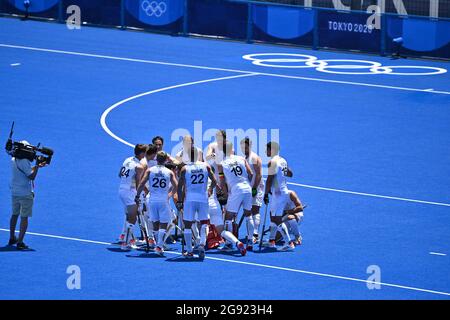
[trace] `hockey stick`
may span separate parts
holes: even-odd
[[[149,240],[146,224],[145,226],[144,224],[145,222],[142,216],[142,214],[138,207],[137,214],[138,221],[140,228],[141,232],[144,236],[144,240],[146,244],[146,248],[145,250],[147,254],[150,251]]]
[[[266,221],[268,209],[268,205],[266,203],[264,218],[263,226],[262,229],[262,233],[259,240],[259,252],[261,252],[262,248],[263,239],[265,232]]]
[[[178,210],[178,218],[180,219],[181,223],[181,242],[182,248],[181,252],[183,255],[185,245],[184,232],[184,224],[182,214],[182,210]]]

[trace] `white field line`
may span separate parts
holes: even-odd
[[[411,199],[399,197],[391,196],[386,196],[382,195],[374,194],[359,192],[331,188],[315,186],[303,184],[288,182],[289,185],[297,186],[307,188],[315,189],[319,190],[336,192],[356,195],[363,196],[379,198],[409,202],[425,204],[441,206],[450,207],[450,204],[446,203],[436,202],[421,200]]]
[[[100,124],[107,134],[118,141],[127,145],[134,148],[133,144],[128,142],[114,134],[108,127],[106,123],[106,119],[109,113],[121,105],[129,101],[145,96],[160,92],[167,91],[173,89],[205,83],[217,81],[233,79],[237,78],[253,76],[258,75],[254,73],[248,73],[244,74],[237,75],[224,77],[214,78],[197,81],[185,83],[157,89],[138,94],[127,98],[120,101],[111,106],[104,111],[100,119]]]

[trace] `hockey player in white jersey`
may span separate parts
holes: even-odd
[[[304,207],[301,201],[295,191],[289,190],[289,200],[284,210],[283,216],[282,220],[288,227],[289,232],[294,235],[294,241],[295,245],[302,245],[302,237],[299,230],[299,224],[303,221],[304,213],[303,214]]]
[[[289,200],[289,190],[288,190],[286,177],[292,177],[292,173],[287,164],[286,160],[279,155],[279,144],[276,142],[268,142],[266,152],[271,159],[268,164],[268,175],[266,183],[264,199],[265,204],[269,205],[269,193],[273,194],[270,203],[270,209],[272,214],[271,223],[271,231],[276,230],[280,232],[283,237],[285,244],[281,249],[283,251],[293,251],[295,248],[294,242],[290,238],[287,226],[282,220],[284,210]]]
[[[132,229],[137,219],[137,213],[138,207],[134,200],[137,193],[137,186],[139,183],[144,172],[144,167],[140,162],[145,156],[147,150],[147,146],[143,144],[137,144],[134,149],[134,156],[126,159],[123,163],[119,172],[120,183],[119,190],[119,196],[125,207],[126,217],[126,222],[124,230],[120,237],[121,243],[121,248],[124,250],[132,249],[136,248],[135,244],[136,244]]]
[[[187,135],[183,137],[183,148],[176,154],[175,158],[179,163],[183,163],[185,164],[191,162],[190,155],[190,151],[192,147],[196,148],[198,155],[198,161],[204,162],[203,161],[203,151],[199,148],[194,146],[194,140],[192,136],[191,135]]]
[[[164,252],[163,246],[164,242],[164,237],[167,231],[167,225],[172,221],[171,210],[169,203],[169,199],[171,198],[177,187],[177,180],[174,173],[164,166],[167,160],[167,154],[160,150],[157,154],[157,165],[147,169],[138,187],[135,199],[136,203],[140,203],[140,193],[145,189],[145,185],[149,180],[149,188],[150,196],[149,205],[150,217],[153,224],[153,229],[158,231],[158,236],[156,250],[155,248],[156,253],[162,256]]]
[[[216,133],[215,137],[215,141],[210,143],[208,146],[206,154],[206,161],[211,162],[209,161],[213,161],[218,165],[223,160],[224,156],[224,150],[226,139],[226,131],[224,130],[218,130]]]
[[[203,260],[205,256],[205,249],[207,236],[209,232],[208,226],[210,219],[208,212],[208,196],[212,194],[217,182],[211,168],[207,163],[199,161],[199,152],[193,145],[190,151],[190,161],[181,169],[178,186],[178,200],[177,207],[180,211],[183,207],[184,237],[187,250],[184,254],[188,258],[193,258],[192,235],[192,224],[196,222],[196,216],[201,225],[200,232],[199,258]],[[208,178],[212,181],[208,190]]]
[[[262,178],[262,161],[260,157],[252,150],[252,142],[250,138],[246,136],[241,142],[241,150],[250,166],[254,174],[251,181],[253,202],[252,200],[252,214],[251,218],[253,219],[254,227],[254,244],[257,240],[259,235],[260,217],[260,209],[263,203],[264,191],[264,182]],[[249,227],[247,222],[247,228]]]
[[[239,240],[236,244],[242,255],[245,255],[247,250],[253,250],[253,243],[254,223],[251,216],[252,200],[252,189],[249,182],[252,179],[253,173],[247,161],[243,157],[234,155],[233,152],[233,146],[231,142],[227,141],[225,144],[225,157],[218,167],[220,179],[220,188],[225,190],[225,181],[227,186],[228,198],[226,207],[225,224],[225,230],[231,232],[232,232],[232,222],[241,207],[243,207],[244,213],[249,227],[247,229],[247,249]],[[227,233],[222,236],[226,239]]]

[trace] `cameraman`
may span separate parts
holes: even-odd
[[[18,159],[13,157],[11,161],[12,175],[10,186],[12,198],[12,214],[10,222],[10,235],[9,246],[17,244],[17,250],[24,250],[28,248],[23,241],[28,225],[28,218],[32,216],[32,209],[34,200],[33,183],[38,173],[39,169],[47,164],[42,162],[32,167],[32,162],[27,159]],[[19,238],[15,238],[15,230],[19,215],[21,217]],[[26,141],[20,141],[25,145],[31,145]]]

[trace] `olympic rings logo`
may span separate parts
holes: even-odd
[[[263,53],[259,54],[248,54],[241,57],[246,60],[252,61],[252,64],[259,66],[281,68],[293,68],[297,69],[306,68],[315,68],[316,71],[335,74],[356,75],[370,75],[374,74],[395,75],[409,76],[420,75],[434,75],[446,73],[447,69],[435,67],[423,66],[384,66],[378,62],[363,60],[341,59],[328,59],[320,60],[316,57],[311,55],[282,53]],[[412,72],[405,72],[395,71],[399,69],[408,70],[412,70]]]
[[[167,4],[163,1],[159,2],[155,1],[150,1],[146,0],[142,2],[141,7],[147,15],[148,16],[155,16],[159,18],[160,17],[167,11]]]

